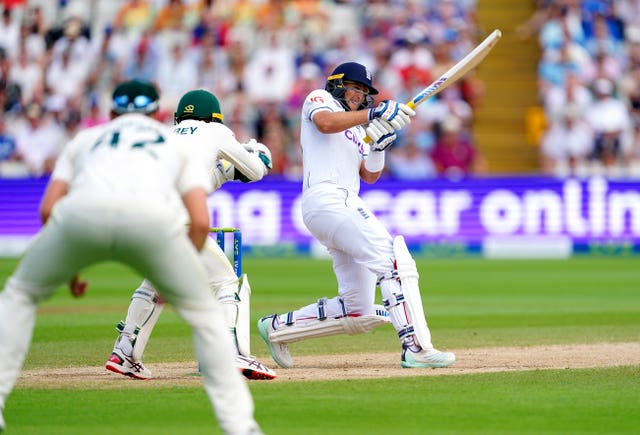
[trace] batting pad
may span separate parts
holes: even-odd
[[[238,351],[240,354],[246,357],[250,357],[250,302],[251,290],[247,275],[248,274],[243,274],[240,278],[240,283],[238,291],[238,316],[236,322],[235,328]]]
[[[432,348],[431,337],[425,316],[420,293],[418,279],[419,277],[415,261],[411,255],[402,236],[396,236],[393,241],[393,247],[396,258],[396,267],[405,301],[404,303],[410,322],[413,326],[416,340],[421,347],[425,349]]]
[[[390,322],[388,315],[370,314],[370,315],[339,317],[341,318],[326,318],[323,320],[316,319],[302,320],[297,320],[291,325],[287,326],[282,324],[279,328],[269,334],[270,341],[277,343],[291,343],[305,339],[316,338],[344,333],[351,335],[362,334],[368,332],[377,327],[386,324]]]

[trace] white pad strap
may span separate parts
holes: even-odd
[[[293,321],[280,326],[278,329],[270,333],[269,338],[272,342],[279,343],[291,343],[305,339],[335,335],[343,333],[351,335],[366,333],[379,326],[390,323],[387,311],[381,305],[376,305],[375,314],[364,315],[360,316],[347,316],[336,318],[329,318],[325,317],[323,321],[319,318]]]
[[[247,275],[243,274],[239,280],[237,290],[231,290],[227,291],[221,290],[216,293],[218,301],[222,303],[224,310],[226,323],[231,332],[239,354],[247,357],[251,357],[250,348],[250,300],[251,290]]]

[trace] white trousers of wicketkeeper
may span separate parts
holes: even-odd
[[[193,328],[195,353],[200,364],[204,385],[222,429],[229,434],[245,434],[257,427],[253,417],[254,405],[246,383],[234,364],[235,349],[222,316],[222,309],[209,290],[203,266],[187,236],[184,224],[167,205],[135,201],[123,205],[123,199],[76,197],[71,196],[63,199],[56,205],[49,221],[26,251],[15,272],[8,280],[0,297],[0,359],[2,366],[0,373],[0,411],[4,408],[7,397],[14,387],[31,342],[38,304],[52,295],[55,289],[83,268],[104,261],[115,261],[129,266],[152,281],[166,300],[173,305],[179,316]]]
[[[392,306],[387,308],[390,314],[390,319],[401,340],[406,336],[413,336],[415,326],[421,347],[427,349],[433,348],[430,333],[422,312],[422,304],[416,282],[413,290],[413,309],[408,305],[408,311],[413,311],[413,318],[405,316],[405,310],[404,297],[398,297],[396,302],[395,295],[408,294],[409,288],[400,289],[395,261],[398,256],[394,249],[394,240],[386,228],[356,193],[331,183],[321,183],[307,189],[303,195],[301,205],[304,223],[316,239],[326,247],[332,258],[334,271],[337,279],[339,297],[330,299],[323,303],[322,309],[327,317],[356,316],[375,314],[377,308],[374,304],[376,287],[376,280],[380,279],[383,299],[391,302]],[[312,319],[318,317],[318,302],[292,312],[292,321]],[[414,308],[419,304],[419,310]]]

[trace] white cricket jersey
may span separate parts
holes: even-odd
[[[178,136],[181,143],[195,153],[202,153],[210,169],[215,167],[218,159],[223,158],[230,162],[234,167],[251,180],[256,181],[261,179],[266,174],[266,167],[256,154],[249,153],[237,140],[233,131],[223,124],[215,122],[206,122],[198,120],[185,120],[173,127],[174,134]]]
[[[303,105],[301,116],[301,140],[304,176],[303,190],[322,183],[329,183],[343,187],[357,194],[360,189],[360,163],[369,154],[369,147],[363,140],[365,133],[363,126],[357,126],[338,133],[330,134],[322,134],[316,127],[312,120],[313,116],[319,111],[328,110],[333,112],[344,111],[342,106],[328,91],[318,89],[313,91],[307,96]]]
[[[171,128],[149,117],[139,114],[127,114],[118,117],[111,122],[80,132],[63,150],[56,163],[51,179],[62,179],[70,184],[68,196],[85,194],[94,197],[117,197],[123,199],[139,199],[144,202],[153,201],[161,201],[175,205],[183,194],[196,187],[203,187],[207,192],[211,192],[211,183],[208,173],[208,163],[201,152],[194,152],[195,148],[184,146],[174,135]]]

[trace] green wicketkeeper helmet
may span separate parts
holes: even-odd
[[[177,109],[174,115],[174,120],[176,124],[186,119],[193,119],[208,122],[223,122],[223,115],[222,115],[219,102],[215,95],[203,89],[190,91],[183,95],[178,104]]]

